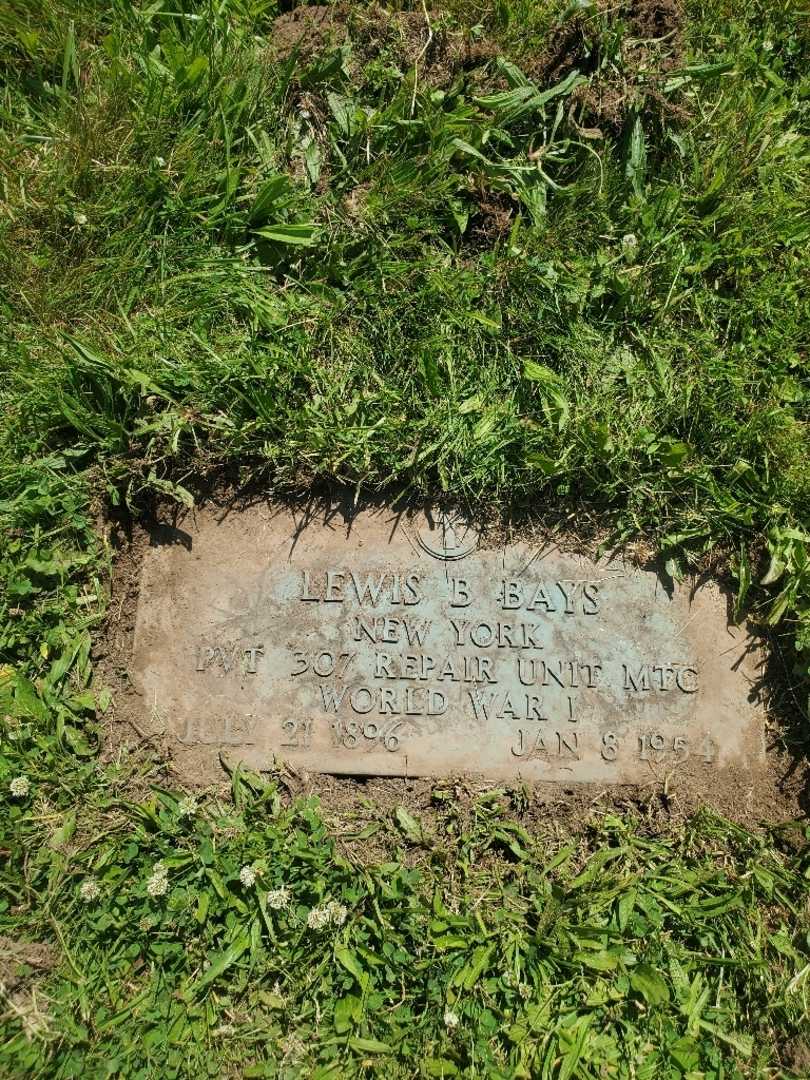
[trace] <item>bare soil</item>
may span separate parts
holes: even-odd
[[[530,77],[545,87],[555,84],[575,70],[592,77],[590,83],[576,90],[572,100],[580,129],[592,138],[619,132],[632,108],[676,122],[690,118],[687,109],[664,96],[660,90],[666,75],[683,64],[685,15],[681,0],[633,0],[617,5],[601,0],[596,15],[584,13],[569,18],[551,31],[545,48],[535,57],[519,61]],[[494,71],[487,75],[489,62],[501,53],[497,43],[486,37],[473,40],[469,32],[451,26],[439,11],[392,11],[378,4],[363,7],[342,4],[301,6],[277,17],[272,26],[271,59],[284,62],[295,52],[305,63],[350,40],[352,44],[351,63],[358,71],[383,55],[405,72],[415,71],[418,83],[434,88],[447,88],[461,72],[470,72],[479,92],[507,85]],[[625,30],[621,46],[621,71],[612,63],[603,66],[600,36],[602,24],[622,24]]]
[[[405,72],[416,68],[418,83],[435,88],[447,86],[460,71],[471,70],[484,64],[498,53],[497,47],[489,41],[473,41],[467,33],[457,29],[450,29],[441,13],[393,11],[375,3],[365,8],[343,3],[332,6],[318,5],[299,7],[276,18],[273,23],[271,52],[274,60],[285,61],[295,52],[305,63],[350,40],[353,46],[351,62],[357,70],[383,55]]]
[[[581,14],[567,21],[552,32],[545,50],[526,70],[540,84],[554,85],[575,70],[592,77],[589,83],[578,88],[572,96],[577,125],[591,138],[620,133],[631,110],[637,110],[673,121],[688,120],[689,114],[682,106],[670,101],[660,92],[666,74],[682,65],[684,57],[684,10],[679,0],[631,0],[623,5],[617,6],[603,2],[597,17]],[[612,23],[620,21],[626,26],[621,49],[621,72],[612,63],[603,67],[596,18]]]
[[[0,984],[6,993],[15,993],[33,979],[40,978],[54,968],[58,962],[60,956],[54,946],[44,943],[23,941],[0,934]]]
[[[810,1076],[810,1043],[802,1039],[797,1039],[782,1049],[782,1058],[785,1065],[792,1070],[796,1077],[803,1077]]]
[[[24,941],[0,934],[0,998],[4,1005],[4,1012],[13,1014],[21,1024],[27,1039],[40,1038],[48,1031],[50,1018],[44,1005],[48,1002],[40,990],[40,985],[60,963],[62,957],[56,947],[46,943]]]
[[[287,60],[295,52],[304,60],[311,59],[328,49],[342,44],[347,39],[347,28],[346,24],[347,6],[313,5],[298,7],[277,17],[273,22],[272,37],[275,58],[282,61]]]
[[[669,62],[670,66],[675,66],[681,58],[683,24],[685,15],[683,7],[679,0],[633,0],[628,6],[628,20],[633,31],[643,41],[657,41],[668,40],[671,48]]]

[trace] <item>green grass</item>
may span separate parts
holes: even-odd
[[[276,784],[235,776],[232,803],[209,801],[205,809],[183,817],[176,798],[160,788],[136,805],[122,797],[121,770],[106,769],[104,786],[92,765],[72,773],[70,787],[12,805],[11,821],[25,873],[8,899],[26,910],[26,936],[59,942],[63,969],[37,1000],[21,994],[0,1053],[4,1075],[107,1076],[251,1076],[722,1077],[803,1075],[777,1069],[777,1061],[801,1060],[810,982],[807,922],[808,830],[777,830],[762,837],[708,815],[700,815],[676,835],[652,836],[641,826],[606,815],[583,836],[566,842],[534,839],[509,816],[515,805],[500,791],[461,804],[438,786],[432,829],[401,808],[393,814],[371,809],[343,822],[338,848],[311,799],[285,808]],[[345,907],[345,923],[310,929],[309,912],[332,902]],[[390,860],[366,866],[359,858],[369,837],[389,846]],[[40,750],[34,791],[47,787],[57,755]],[[167,892],[151,899],[146,889],[157,859],[167,868]],[[30,772],[36,736],[27,733],[14,747]],[[267,906],[268,890],[288,889],[287,908]],[[79,890],[88,880],[98,883],[99,899],[83,903]],[[248,865],[257,871],[254,885],[242,885],[239,872]]]
[[[6,1],[0,12],[0,793],[0,940],[49,942],[56,960],[47,972],[0,965],[0,1074],[12,1076],[389,1075],[720,1078],[806,1075],[810,965],[808,834],[774,828],[755,834],[706,814],[660,835],[641,818],[600,818],[556,842],[519,831],[507,794],[466,807],[441,798],[430,836],[406,815],[368,810],[392,861],[358,868],[335,842],[316,805],[281,802],[276,784],[235,776],[232,802],[210,799],[182,819],[161,765],[100,759],[103,691],[94,678],[90,642],[105,610],[110,552],[96,523],[106,505],[139,511],[155,496],[190,501],[206,472],[296,489],[331,480],[363,489],[448,493],[465,502],[599,515],[618,538],[648,537],[676,577],[708,555],[736,580],[738,611],[772,627],[803,705],[810,662],[810,450],[808,437],[810,32],[806,12],[787,2],[688,2],[682,21],[651,30],[642,4],[590,5],[525,0],[380,11],[350,4],[346,33],[314,50],[273,54],[275,3],[253,0],[143,5]],[[307,931],[307,912],[330,897],[348,909],[345,925]],[[148,899],[145,884],[158,860],[168,867],[168,893]],[[261,907],[267,888],[288,885],[291,905],[279,914]],[[802,717],[778,738],[799,754],[810,733]],[[84,904],[77,890],[91,877],[102,895]],[[241,866],[263,870],[254,887],[239,884]],[[27,776],[31,793],[14,798],[9,783]]]

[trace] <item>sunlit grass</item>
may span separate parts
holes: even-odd
[[[282,44],[274,4],[254,0],[138,6],[7,2],[0,14],[0,641],[1,942],[49,942],[55,961],[44,970],[2,964],[0,1073],[11,1076],[252,1076],[733,1077],[806,1075],[808,979],[807,838],[802,830],[753,833],[702,814],[682,832],[653,837],[640,820],[599,819],[558,848],[521,830],[506,794],[463,808],[439,793],[435,835],[403,812],[370,811],[367,825],[391,853],[385,865],[355,866],[312,804],[285,805],[275,783],[234,777],[233,802],[206,800],[184,816],[160,766],[102,766],[91,642],[105,609],[109,552],[96,524],[105,505],[138,511],[155,495],[190,502],[203,472],[229,466],[238,476],[298,489],[319,481],[450,494],[463,502],[597,513],[617,538],[648,537],[676,577],[710,552],[736,582],[738,610],[774,626],[802,706],[810,635],[808,396],[808,25],[791,4],[614,6],[519,1],[404,11],[351,6],[342,37]],[[347,907],[346,923],[308,928],[309,912],[332,901]],[[267,907],[267,891],[288,888],[288,907]]]

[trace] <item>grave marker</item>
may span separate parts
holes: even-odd
[[[493,778],[642,784],[678,771],[706,776],[729,764],[759,764],[763,756],[763,717],[755,695],[761,656],[743,629],[727,625],[727,599],[715,584],[676,586],[670,595],[657,574],[617,560],[597,562],[523,540],[487,548],[475,528],[461,518],[406,516],[379,510],[359,513],[348,522],[338,511],[309,517],[264,505],[217,519],[206,513],[187,518],[185,543],[155,543],[144,556],[132,671],[147,723],[175,740],[177,764],[188,780],[211,778],[221,755],[261,771],[284,758],[300,769],[338,773],[405,776],[477,773]]]

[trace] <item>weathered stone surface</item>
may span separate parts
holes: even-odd
[[[339,510],[310,517],[278,507],[260,506],[228,515],[190,514],[180,529],[159,533],[144,557],[132,669],[146,722],[176,741],[176,762],[188,780],[207,779],[219,765],[219,755],[261,771],[280,758],[307,770],[339,773],[418,776],[471,772],[493,777],[642,784],[678,772],[708,777],[722,766],[762,761],[764,720],[756,699],[760,654],[744,630],[727,625],[727,598],[711,583],[667,593],[658,575],[615,561],[599,562],[527,542],[485,548],[464,524],[375,510],[347,519]]]

